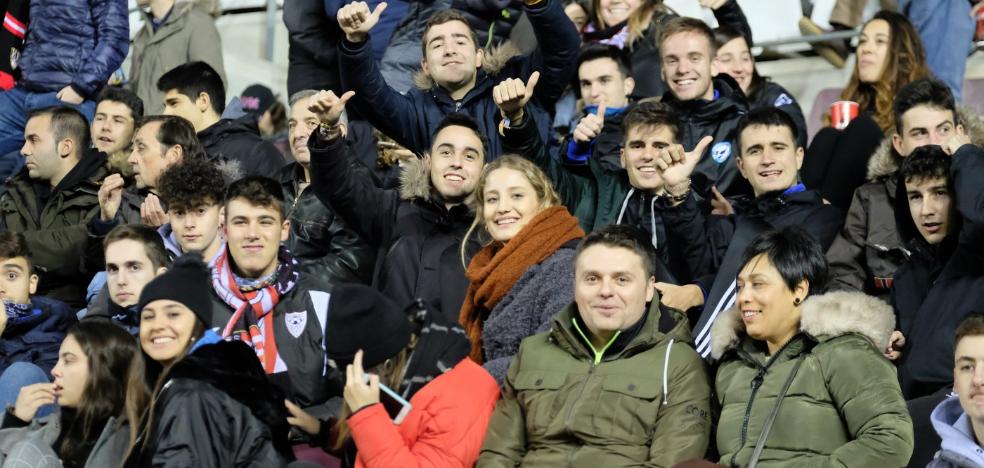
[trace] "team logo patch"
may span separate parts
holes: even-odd
[[[716,163],[720,164],[727,160],[731,154],[732,146],[730,142],[720,142],[713,145],[711,151],[711,157]]]
[[[302,311],[300,312],[290,312],[285,314],[285,322],[289,333],[295,338],[299,338],[305,328],[307,317],[307,311]]]
[[[780,107],[780,106],[793,104],[793,100],[786,94],[782,93],[775,99],[774,103],[774,107]]]

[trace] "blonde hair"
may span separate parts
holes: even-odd
[[[628,35],[626,46],[632,46],[646,34],[653,22],[652,18],[658,13],[662,15],[673,12],[663,4],[663,0],[643,0],[643,3],[633,12],[629,16],[627,21]],[[591,0],[591,10],[593,11],[594,21],[598,30],[604,30],[610,26],[605,24],[601,14],[600,0]]]
[[[560,198],[546,174],[535,164],[528,160],[515,154],[507,154],[485,165],[476,185],[473,195],[475,218],[463,239],[460,251],[462,264],[467,270],[466,250],[469,240],[475,231],[484,221],[484,190],[490,174],[497,169],[510,169],[521,173],[531,185],[539,201],[541,210],[555,206],[560,205]]]

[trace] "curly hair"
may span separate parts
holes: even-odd
[[[214,205],[223,203],[226,185],[222,172],[212,162],[202,159],[189,158],[167,168],[159,177],[158,186],[159,197],[168,210],[174,209],[187,210],[203,205]]]

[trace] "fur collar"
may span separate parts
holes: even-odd
[[[482,69],[486,74],[495,75],[502,70],[509,60],[521,54],[519,49],[511,41],[507,41],[489,50],[487,49],[484,57]],[[422,90],[429,90],[437,84],[425,73],[422,68],[415,73],[413,80],[414,86]]]
[[[867,180],[872,181],[894,174],[899,168],[901,159],[896,153],[892,144],[892,136],[884,138],[869,160],[867,167]],[[984,124],[972,110],[964,106],[958,106],[957,110],[958,118],[963,124],[973,143],[978,146],[984,147]]]
[[[400,192],[401,198],[408,200],[416,198],[429,199],[431,196],[431,188],[430,173],[423,159],[419,157],[412,157],[401,161],[400,182]]]
[[[886,349],[892,332],[895,328],[895,318],[891,307],[879,299],[857,292],[838,291],[811,297],[804,301],[801,307],[800,331],[815,337],[834,337],[852,333],[861,334],[879,349]],[[740,311],[736,304],[713,324],[711,334],[711,354],[713,359],[718,360],[726,352],[737,347],[745,333]]]

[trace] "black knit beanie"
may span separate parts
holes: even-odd
[[[137,308],[139,312],[148,304],[154,301],[163,299],[176,301],[188,307],[206,327],[210,325],[212,312],[210,270],[203,260],[201,254],[197,252],[189,252],[176,259],[166,272],[156,277],[146,285],[142,291]]]
[[[354,284],[339,284],[334,287],[329,300],[328,321],[325,334],[327,356],[335,362],[338,368],[342,369],[353,361],[356,353],[359,349],[363,349],[363,369],[369,369],[395,356],[410,343],[413,326],[397,304],[374,289],[364,285]]]

